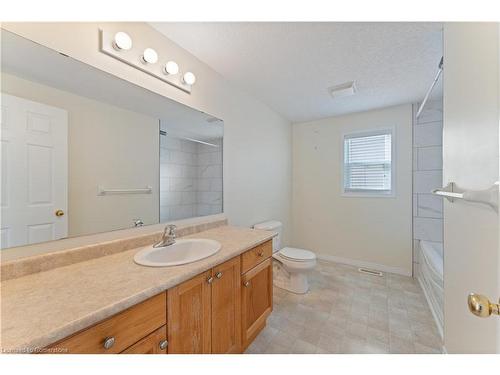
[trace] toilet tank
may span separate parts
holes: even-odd
[[[282,223],[278,221],[268,221],[257,224],[254,225],[254,229],[271,231],[279,233],[278,234],[278,235],[273,238],[273,252],[277,252],[277,251],[281,250],[282,228]]]

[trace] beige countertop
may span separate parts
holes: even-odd
[[[1,283],[1,349],[6,350],[44,347],[128,308],[199,274],[270,239],[274,236],[273,232],[226,226],[222,226],[182,238],[203,238],[218,240],[223,246],[218,253],[208,258],[182,266],[153,268],[134,264],[133,257],[139,249],[134,249],[10,280]]]

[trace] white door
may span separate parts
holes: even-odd
[[[25,245],[67,237],[68,226],[67,215],[67,111],[2,93],[1,98],[1,225],[1,248]]]
[[[448,23],[444,29],[444,98],[443,173],[444,184],[455,182],[459,188],[477,190],[490,188],[499,178],[499,73],[499,25],[495,23]],[[468,310],[467,299],[469,293],[485,294],[492,302],[498,302],[500,292],[499,216],[495,210],[482,204],[457,200],[452,203],[444,200],[444,238],[445,348],[450,353],[500,353],[500,316],[492,315],[487,318],[477,317]]]

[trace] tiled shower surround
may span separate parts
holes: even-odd
[[[210,143],[216,144],[218,147],[211,146],[191,141],[161,135],[160,142],[160,222],[187,218],[197,216],[201,216],[222,213],[222,139],[210,140]]]
[[[414,123],[413,129],[413,243],[414,263],[418,263],[418,240],[422,240],[443,243],[443,199],[430,194],[432,190],[443,186],[442,175],[442,144],[443,122],[443,105],[442,100],[428,101],[422,113]]]

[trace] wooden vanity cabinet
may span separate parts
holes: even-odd
[[[243,350],[245,350],[265,326],[267,317],[271,314],[273,307],[273,278],[272,259],[268,258],[256,266],[245,273],[242,277],[243,288],[241,293],[242,297],[242,340]]]
[[[241,273],[243,274],[259,264],[272,256],[272,239],[247,251],[241,255]]]
[[[180,354],[201,354],[216,353],[221,354],[241,352],[241,311],[240,288],[240,257],[236,257],[167,291],[168,293],[168,331],[169,353]]]
[[[166,325],[152,333],[122,352],[122,354],[167,354],[167,327]]]
[[[217,354],[230,354],[241,353],[241,293],[240,256],[213,268],[213,279],[211,292],[212,300],[212,327],[211,331],[212,341],[212,348],[211,352]]]
[[[72,354],[113,354],[120,353],[137,343],[152,333],[165,326],[166,322],[166,293],[163,292],[120,313],[92,326],[50,346],[49,348],[58,348],[58,352]]]
[[[167,291],[167,298],[168,304],[167,311],[169,354],[202,354],[211,353],[211,293],[212,271],[210,270],[199,275]]]
[[[266,320],[272,310],[273,297],[272,262],[272,243],[269,241],[254,248],[164,292],[56,343],[48,348],[57,348],[66,353],[82,353],[167,354],[203,354],[214,353],[223,354],[243,352],[266,324]]]

